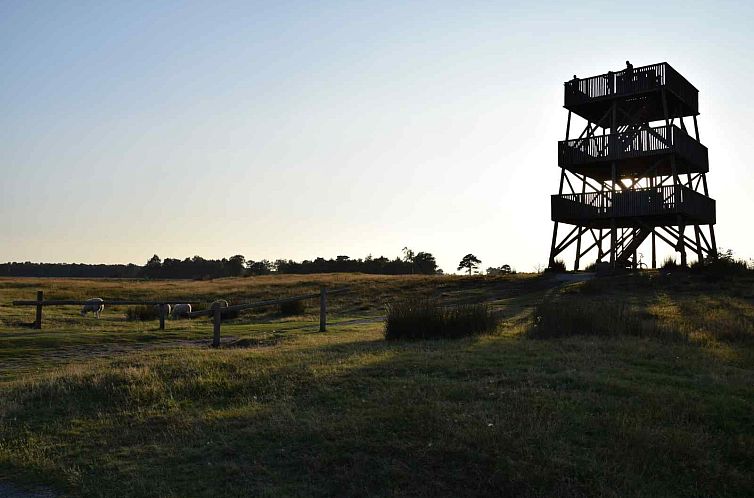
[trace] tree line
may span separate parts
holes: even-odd
[[[333,273],[338,272],[398,275],[409,274],[424,274],[429,275],[441,273],[432,254],[427,252],[404,251],[404,257],[392,259],[382,256],[375,258],[371,256],[355,259],[342,255],[332,259],[319,258],[300,261],[280,259],[274,261],[264,260],[256,261],[247,259],[241,255],[218,259],[206,259],[199,256],[183,259],[168,258],[162,259],[156,254],[143,265],[127,264],[88,264],[13,262],[0,264],[0,276],[12,277],[19,276],[31,277],[116,278],[205,279],[229,277],[263,275],[272,273],[293,274]]]

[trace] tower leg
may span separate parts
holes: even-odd
[[[597,262],[602,262],[603,256],[604,258],[604,253],[602,245],[603,235],[603,231],[600,227],[598,234],[599,233],[597,241],[598,255]]]
[[[686,267],[687,265],[686,246],[685,242],[684,237],[685,226],[680,216],[679,215],[678,228],[679,233],[678,240],[678,249],[681,255],[681,266]]]
[[[700,237],[700,228],[698,225],[694,225],[694,230],[696,246],[697,258],[699,264],[703,263],[704,259]]]
[[[616,258],[616,254],[617,246],[616,248],[617,238],[616,228],[615,221],[614,217],[611,221],[611,235],[610,258],[610,265],[611,269],[615,270]]]
[[[548,266],[549,268],[553,268],[554,264],[555,252],[557,234],[558,226],[558,222],[554,222],[553,232],[551,246],[550,257],[549,255]]]
[[[653,227],[651,236],[652,236],[651,240],[652,252],[652,259],[651,264],[653,269],[657,269],[656,254],[656,237],[655,230]]]

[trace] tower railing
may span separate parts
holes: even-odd
[[[552,195],[552,216],[554,220],[577,220],[586,221],[598,219],[679,214],[707,222],[715,218],[715,201],[683,185],[668,185],[666,186],[617,191],[591,192],[580,194]]]
[[[660,87],[665,86],[694,109],[698,109],[698,90],[667,63],[661,63],[633,68],[630,72],[628,69],[565,82],[565,107],[587,103],[593,100],[607,97],[626,96],[655,90]]]
[[[706,170],[708,166],[708,149],[675,125],[664,125],[659,127],[646,128],[615,134],[601,135],[558,142],[558,164],[562,167],[610,161],[675,152],[691,163],[697,165]]]

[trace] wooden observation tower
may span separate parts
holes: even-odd
[[[679,251],[681,264],[686,266],[688,250],[700,261],[717,255],[714,228],[716,217],[715,201],[709,197],[706,176],[709,168],[707,148],[700,143],[698,124],[698,90],[668,64],[662,63],[634,68],[627,62],[627,69],[581,79],[575,78],[565,83],[565,107],[568,111],[565,140],[558,143],[558,165],[561,169],[559,194],[551,196],[551,212],[554,225],[549,262],[551,268],[559,254],[575,243],[575,270],[579,269],[581,259],[591,251],[596,251],[596,262],[608,262],[612,268],[635,268],[639,266],[638,249],[645,241],[651,244],[651,266],[656,269],[656,244],[658,239]],[[577,138],[569,137],[572,114],[582,117],[588,123]],[[559,224],[567,224],[564,237],[558,238]],[[693,125],[693,137],[687,129]]]

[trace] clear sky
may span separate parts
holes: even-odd
[[[143,262],[155,252],[163,257],[225,257],[240,253],[251,259],[383,255],[396,257],[404,246],[434,253],[443,269],[453,272],[463,254],[474,252],[486,266],[508,264],[524,272],[547,262],[552,225],[549,219],[549,195],[558,191],[557,141],[563,139],[567,113],[562,107],[564,80],[622,69],[627,58],[636,66],[668,61],[700,90],[700,134],[710,151],[709,193],[718,201],[717,245],[754,258],[754,143],[749,132],[754,121],[754,2],[636,1],[623,2],[269,2],[54,2],[0,1],[0,261],[93,262]]]

